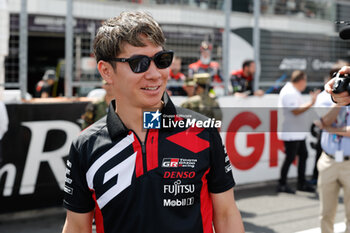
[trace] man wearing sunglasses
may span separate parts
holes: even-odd
[[[229,160],[225,152],[220,136],[215,128],[176,127],[143,129],[143,116],[145,112],[152,110],[153,121],[161,115],[170,117],[174,122],[183,120],[190,115],[203,119],[204,117],[188,110],[175,107],[165,92],[169,72],[168,68],[172,62],[173,52],[164,50],[165,39],[162,30],[149,14],[141,12],[124,12],[119,16],[108,20],[99,29],[94,42],[94,51],[98,64],[98,69],[102,77],[112,88],[115,100],[111,102],[107,116],[98,121],[87,129],[73,142],[67,162],[64,205],[67,209],[67,215],[63,233],[91,232],[92,220],[95,216],[96,232],[121,233],[130,233],[213,232],[212,223],[216,232],[244,232],[242,221],[234,199],[233,190],[234,183]]]
[[[222,83],[222,80],[219,62],[213,61],[212,60],[212,51],[213,47],[212,44],[206,41],[203,41],[200,46],[200,59],[195,62],[190,64],[188,68],[189,68],[188,73],[189,77],[193,77],[195,75],[193,74],[204,73],[209,73],[211,76],[212,82]]]

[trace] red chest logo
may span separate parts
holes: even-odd
[[[204,130],[204,128],[200,129],[196,127],[192,127],[184,131],[168,137],[166,139],[194,153],[197,153],[202,151],[209,147],[209,142],[197,136],[200,133]]]

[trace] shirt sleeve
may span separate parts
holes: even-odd
[[[297,96],[291,95],[293,94],[289,94],[284,96],[283,95],[282,101],[283,107],[285,107],[293,109],[300,107],[298,105],[298,100]]]
[[[216,128],[211,131],[210,152],[210,161],[211,165],[210,170],[207,176],[209,191],[212,193],[219,193],[224,192],[235,186],[235,183],[232,172],[232,167],[230,163],[229,158],[226,152],[226,150],[222,142],[221,137]]]
[[[76,149],[74,145],[72,145],[70,151],[69,157],[66,164],[66,175],[64,189],[65,194],[64,199],[63,206],[67,209],[79,213],[86,213],[91,211],[94,209],[95,205],[92,195],[92,191],[89,190],[87,182],[85,176],[85,169],[81,165],[82,154]]]

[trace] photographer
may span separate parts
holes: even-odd
[[[319,172],[318,183],[318,187],[320,195],[321,213],[321,229],[322,233],[329,233],[334,232],[334,222],[338,201],[338,197],[341,186],[344,191],[344,204],[346,216],[346,228],[345,232],[350,232],[350,144],[350,107],[345,105],[350,105],[350,87],[349,82],[350,66],[343,66],[338,72],[336,77],[327,82],[324,89],[331,95],[333,102],[336,103],[326,115],[314,123],[323,130],[321,138],[321,146],[324,151],[318,161],[317,166]],[[350,27],[344,27],[338,35],[343,39],[350,39]]]
[[[344,203],[347,222],[346,221],[347,230],[344,232],[350,232],[350,151],[350,107],[337,104],[333,106],[329,112],[314,123],[323,130],[321,138],[321,146],[324,151],[318,161],[317,166],[319,174],[318,179],[318,188],[320,197],[321,215],[321,227],[322,233],[329,233],[333,232],[333,228],[336,212],[340,188],[342,187],[344,191]]]

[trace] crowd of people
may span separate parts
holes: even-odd
[[[181,61],[183,60],[179,57],[174,57],[173,63],[170,68],[168,93],[175,96],[180,95],[184,96],[189,94],[184,89],[183,84],[186,85],[185,81],[189,79],[193,79],[194,75],[197,74],[207,73],[210,77],[210,83],[211,93],[216,94],[213,89],[213,85],[223,85],[223,79],[220,64],[217,62],[212,60],[212,53],[213,47],[211,43],[207,41],[203,41],[200,46],[200,52],[199,59],[195,62],[190,64],[187,68],[187,76],[181,72],[182,68]],[[253,81],[256,69],[255,61],[247,59],[242,64],[242,68],[237,70],[233,70],[230,75],[230,94],[240,97],[255,96],[264,96],[264,91],[260,89],[254,90]]]

